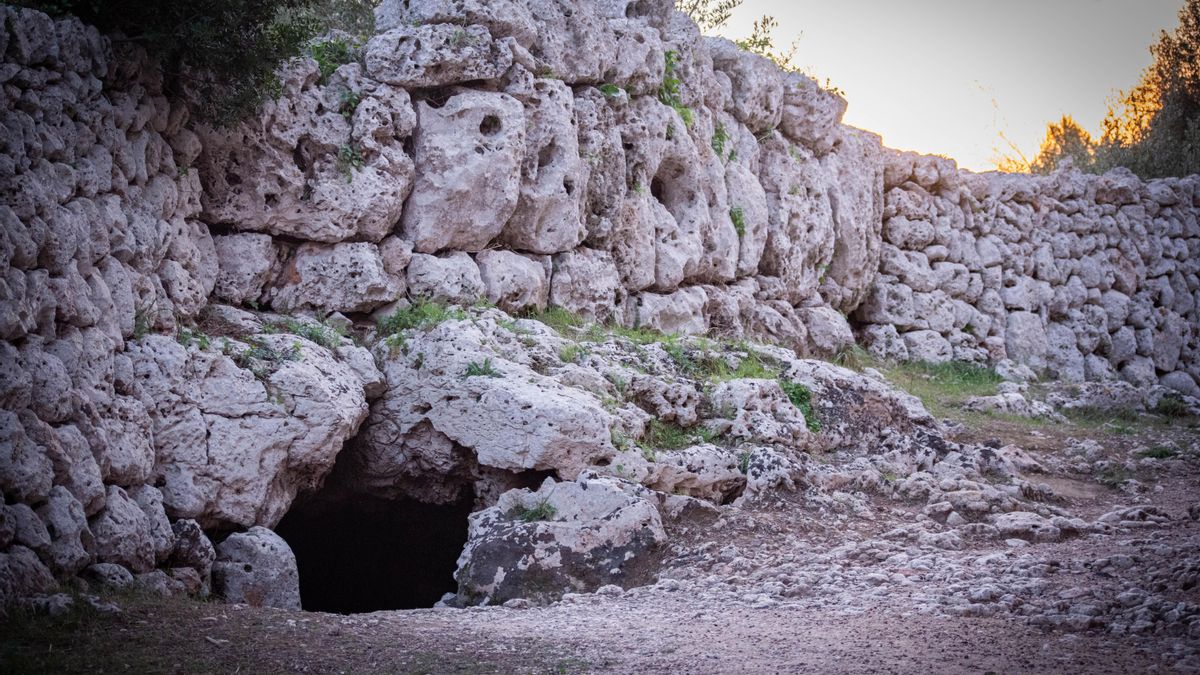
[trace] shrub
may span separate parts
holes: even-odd
[[[681,87],[682,81],[677,77],[676,72],[679,54],[672,49],[664,53],[665,63],[664,79],[659,91],[659,98],[661,102],[672,107],[679,115],[684,122],[689,128],[693,122],[693,111],[684,104],[681,97]]]
[[[448,307],[439,303],[423,301],[419,301],[407,308],[397,310],[378,322],[378,328],[383,335],[392,335],[404,330],[423,328],[427,326],[436,325],[445,321],[466,319],[467,315],[461,309]]]
[[[334,349],[341,345],[342,338],[347,336],[345,329],[324,323],[309,323],[289,318],[282,322],[269,325],[267,329],[272,332],[289,333],[306,339],[329,349]]]

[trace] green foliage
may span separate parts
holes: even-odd
[[[280,89],[274,73],[280,62],[300,54],[307,41],[320,30],[320,24],[309,11],[322,4],[316,0],[175,0],[171,2],[145,2],[138,0],[27,0],[24,4],[56,14],[73,14],[107,34],[122,33],[116,45],[141,47],[161,64],[166,89],[171,95],[189,94],[199,118],[218,124],[231,124],[256,108],[265,99],[276,95]]]
[[[745,216],[744,211],[741,206],[733,206],[729,212],[730,218],[739,237],[745,236]]]
[[[547,497],[542,499],[530,507],[519,507],[512,516],[526,523],[551,520],[557,515],[557,511],[555,507],[549,503],[549,498]]]
[[[1041,173],[1053,170],[1063,158],[1071,158],[1077,168],[1099,174],[1118,166],[1127,167],[1144,179],[1200,173],[1200,0],[1187,0],[1179,13],[1179,24],[1174,31],[1161,33],[1157,42],[1149,48],[1154,59],[1133,88],[1121,93],[1116,104],[1110,106],[1102,125],[1100,139],[1094,139],[1066,116],[1060,123],[1049,125],[1046,138],[1037,156],[1029,165],[1030,170]],[[1023,168],[1020,161],[1006,158],[1004,169]]]
[[[153,320],[151,316],[152,308],[140,308],[135,311],[134,324],[132,335],[132,340],[138,340],[146,336],[150,332],[153,325]]]
[[[200,350],[207,350],[211,345],[211,341],[209,336],[198,329],[194,330],[187,328],[180,328],[176,338],[179,343],[186,348],[189,348],[192,344],[196,344]]]
[[[659,98],[661,102],[672,107],[688,127],[692,126],[694,119],[693,111],[684,104],[681,97],[681,88],[682,82],[676,74],[678,62],[678,53],[671,49],[664,54],[665,68],[663,82],[659,91]]]
[[[404,330],[417,329],[439,324],[449,320],[462,320],[467,318],[466,313],[460,309],[433,302],[419,301],[409,307],[398,310],[378,322],[379,331],[385,335],[392,335]]]
[[[543,310],[527,312],[523,318],[539,321],[559,333],[564,334],[582,327],[585,323],[583,318],[564,308],[557,306],[550,306]]]
[[[474,362],[469,362],[463,377],[483,377],[500,378],[504,376],[495,369],[490,358],[485,358],[482,363]]]
[[[573,363],[577,362],[584,356],[588,354],[587,348],[577,343],[571,343],[562,347],[559,351],[559,356],[562,361],[566,363]]]
[[[359,170],[364,166],[364,160],[361,154],[361,151],[357,144],[353,144],[343,145],[338,148],[337,163],[338,170],[342,173],[345,178],[347,183],[353,182],[353,175],[354,171]]]
[[[1142,458],[1165,459],[1173,458],[1179,454],[1178,448],[1173,446],[1161,445],[1138,452],[1137,455]]]
[[[352,118],[360,102],[362,97],[359,92],[349,89],[344,89],[339,96],[339,111],[344,117],[348,119]]]
[[[786,51],[778,51],[775,46],[773,34],[778,25],[777,19],[770,15],[763,15],[753,23],[752,33],[749,37],[735,41],[738,46],[743,49],[767,58],[774,62],[778,67],[786,72],[798,72],[798,68],[792,63],[798,47],[798,41],[794,41]]]
[[[608,97],[619,97],[624,90],[620,87],[616,85],[608,83],[600,85],[598,88],[601,93]]]
[[[709,32],[723,27],[729,20],[734,10],[741,6],[743,0],[676,0],[676,6],[678,10],[689,15],[702,31]]]
[[[748,473],[751,456],[750,451],[744,451],[739,454],[738,461],[738,469],[743,475],[747,475]]]
[[[714,151],[719,157],[724,155],[724,150],[726,143],[731,139],[722,123],[717,123],[714,133],[711,140],[711,146]]]
[[[804,414],[806,425],[810,432],[817,433],[821,430],[821,425],[812,405],[812,392],[806,385],[781,378],[778,383],[791,403]]]
[[[660,449],[671,450],[684,448],[693,444],[694,433],[687,430],[675,424],[661,421],[657,419],[651,419],[639,444],[645,450],[655,450]]]
[[[285,333],[293,334],[330,349],[334,349],[341,345],[342,339],[348,335],[345,329],[339,326],[333,326],[326,323],[305,322],[290,318],[278,323],[272,324],[266,327],[270,332]]]
[[[340,66],[358,60],[358,47],[349,40],[341,36],[336,36],[323,40],[316,41],[309,45],[308,50],[309,55],[317,62],[322,82],[326,80]]]
[[[248,338],[245,342],[247,348],[239,349],[232,342],[227,339],[223,341],[222,353],[230,357],[239,368],[250,370],[259,381],[265,381],[271,372],[284,362],[299,360],[302,356],[301,347],[298,342],[286,349],[278,349],[256,338]]]
[[[874,357],[865,349],[857,344],[852,344],[841,347],[834,356],[832,360],[834,364],[859,372],[868,367],[875,367],[878,365]]]
[[[1188,409],[1182,398],[1174,394],[1168,394],[1161,397],[1154,408],[1154,412],[1165,417],[1174,418],[1181,418],[1188,415]]]

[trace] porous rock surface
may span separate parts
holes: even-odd
[[[265,539],[298,495],[320,489],[340,456],[345,486],[382,496],[448,503],[473,494],[478,508],[460,575],[462,602],[521,598],[522,575],[539,579],[544,596],[652,577],[548,563],[552,550],[596,561],[625,546],[640,561],[664,542],[656,521],[794,490],[816,503],[866,508],[841,490],[848,484],[924,501],[935,520],[1016,529],[996,513],[1033,513],[1042,519],[1068,516],[1031,498],[1013,460],[984,445],[956,444],[915,400],[866,375],[803,358],[832,356],[857,337],[874,353],[891,358],[1010,363],[1074,382],[1096,397],[1129,395],[1152,409],[1171,391],[1185,407],[1200,384],[1200,181],[1193,177],[1143,182],[1121,170],[1090,177],[1065,168],[1049,176],[970,174],[947,159],[894,152],[878,136],[840,124],[846,102],[802,75],[779,73],[767,60],[702,34],[668,2],[384,1],[361,58],[322,78],[316,62],[305,57],[280,65],[281,93],[251,117],[225,130],[194,121],[143,54],[76,21],[0,6],[0,607],[81,575],[158,590],[204,592],[210,580],[217,582],[211,538],[223,539],[220,583],[212,584],[229,598],[295,607],[296,593],[273,582],[248,596],[232,568],[238,536]],[[709,343],[695,338],[643,343],[614,333],[560,332],[514,314],[551,306],[623,327],[764,343]],[[372,320],[425,300],[469,305],[485,298],[500,309],[472,309],[438,323],[384,334]],[[544,495],[573,521],[514,522],[510,509]],[[676,107],[657,96],[666,78],[679,82]],[[800,384],[811,393],[811,410],[789,394]],[[621,529],[604,524],[611,513],[630,514]]]

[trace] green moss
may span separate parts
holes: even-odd
[[[780,378],[779,385],[794,406],[801,411],[805,418],[808,429],[815,434],[821,431],[821,425],[812,404],[812,391],[804,384]]]

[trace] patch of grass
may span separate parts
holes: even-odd
[[[681,449],[688,446],[691,441],[691,436],[688,432],[678,425],[661,421],[653,418],[649,423],[645,434],[640,445],[656,449]]]
[[[1100,483],[1112,488],[1117,488],[1123,483],[1131,478],[1130,474],[1121,465],[1112,465],[1101,472],[1097,478]]]
[[[791,403],[802,412],[806,421],[806,425],[810,432],[817,433],[821,431],[821,424],[812,405],[812,391],[804,384],[780,378],[779,384]]]
[[[598,87],[599,91],[607,97],[619,97],[624,90],[619,86],[609,83],[605,83]]]
[[[1131,408],[1103,408],[1086,406],[1061,411],[1063,415],[1076,425],[1087,428],[1102,428],[1118,433],[1131,433],[1136,425],[1144,421],[1139,411]]]
[[[152,308],[140,308],[135,311],[134,324],[132,335],[132,340],[138,340],[149,334],[153,326],[153,320],[151,316]]]
[[[462,320],[467,318],[466,313],[460,309],[433,302],[419,301],[407,308],[397,310],[390,315],[379,321],[378,328],[383,335],[392,335],[404,330],[417,329],[439,324],[449,320]]]
[[[347,334],[344,328],[330,325],[324,322],[312,323],[290,318],[280,322],[271,324],[266,327],[268,331],[278,333],[289,333],[306,339],[329,349],[334,349],[340,346],[342,340]]]
[[[244,341],[248,348],[238,350],[228,338],[223,341],[222,352],[233,360],[237,367],[251,371],[257,379],[265,382],[271,372],[284,362],[300,360],[302,355],[300,343],[296,342],[289,349],[278,349],[256,338],[249,338]]]
[[[636,327],[628,328],[614,325],[607,328],[610,334],[624,338],[632,342],[636,345],[642,346],[669,340],[671,337],[665,334],[655,330],[642,327]]]
[[[1175,446],[1159,445],[1136,453],[1138,457],[1157,459],[1169,459],[1179,455],[1179,449]]]
[[[714,151],[719,157],[724,155],[725,144],[731,139],[723,124],[718,122],[711,140],[711,146]]]
[[[526,523],[551,520],[557,515],[557,510],[553,505],[549,503],[549,498],[545,497],[531,507],[521,507],[513,514],[516,518]]]
[[[190,347],[192,344],[196,344],[200,350],[207,350],[211,345],[211,339],[207,334],[198,329],[180,328],[176,338],[179,343],[186,348]]]
[[[495,369],[490,358],[485,358],[482,363],[474,362],[469,363],[465,372],[464,377],[483,377],[500,378],[504,375]]]
[[[863,371],[866,367],[879,367],[876,359],[865,349],[857,344],[851,344],[840,348],[831,361],[837,365],[859,372]],[[822,280],[823,282],[824,271],[822,269]]]
[[[352,118],[363,96],[359,92],[349,89],[344,89],[339,96],[339,111],[342,116],[348,119]]]
[[[546,325],[560,334],[566,334],[570,331],[583,327],[585,323],[584,319],[576,314],[564,308],[557,306],[549,306],[545,310],[528,312],[523,315],[524,318],[538,321]]]
[[[682,81],[676,74],[679,54],[672,49],[664,53],[665,63],[664,77],[659,92],[659,98],[661,102],[673,108],[688,127],[692,126],[694,119],[693,111],[682,103],[681,88]]]
[[[1166,417],[1176,419],[1188,416],[1188,409],[1182,398],[1173,394],[1167,394],[1160,398],[1153,410],[1156,414]]]
[[[970,397],[995,395],[998,384],[1004,380],[992,368],[964,362],[949,362],[936,364],[921,362],[896,364],[885,371],[886,378],[895,385],[920,399],[933,415],[940,417],[961,415],[961,405]]]
[[[590,352],[587,348],[577,343],[571,343],[562,347],[559,351],[559,358],[565,363],[576,363]]]
[[[730,369],[726,360],[721,358],[705,359],[705,363],[708,367],[707,379],[716,382],[738,379],[774,379],[778,377],[778,372],[766,364],[756,352],[748,351],[746,356],[739,358],[736,368]]]
[[[745,214],[743,208],[740,206],[735,206],[730,209],[729,214],[730,218],[739,237],[744,236],[746,231],[745,224]]]
[[[747,475],[751,456],[751,452],[744,451],[739,454],[738,461],[738,469],[743,475]]]

